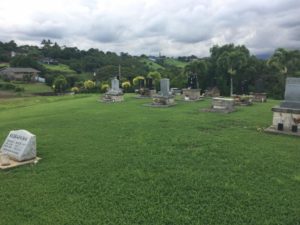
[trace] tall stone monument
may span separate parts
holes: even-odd
[[[265,130],[267,131],[279,133],[291,134],[300,136],[299,128],[300,126],[300,78],[289,77],[286,80],[285,92],[284,101],[281,102],[279,106],[272,107],[273,115],[273,121],[272,126]]]
[[[170,80],[168,79],[161,79],[160,82],[160,94],[158,95],[153,96],[153,103],[151,104],[152,106],[161,107],[167,107],[175,105],[175,101],[174,96],[170,94]]]
[[[111,87],[104,95],[102,99],[103,102],[119,102],[124,101],[124,95],[122,90],[120,89],[119,84],[119,80],[115,78],[111,80]]]
[[[201,96],[201,89],[198,88],[198,82],[197,75],[189,75],[188,77],[187,88],[182,90],[183,94],[183,99],[186,101],[197,101],[202,99]]]

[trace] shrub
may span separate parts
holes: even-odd
[[[11,83],[0,83],[0,89],[5,90],[15,90],[16,89],[16,85],[15,85]]]
[[[91,90],[95,88],[95,82],[92,81],[92,80],[88,80],[84,82],[84,88],[88,90]]]
[[[123,89],[127,89],[131,87],[131,85],[129,81],[126,81],[121,84],[121,85]]]
[[[142,76],[138,76],[133,79],[133,83],[135,86],[138,85],[140,80],[144,80],[145,78]]]
[[[15,88],[15,92],[24,92],[25,91],[24,87],[16,86]]]
[[[107,84],[102,84],[101,87],[101,91],[104,92],[105,92],[111,87]]]
[[[129,81],[126,81],[122,83],[121,86],[124,90],[124,91],[129,92],[130,92],[131,84]]]
[[[77,93],[79,93],[79,88],[77,87],[72,87],[71,90],[73,92],[76,94]]]

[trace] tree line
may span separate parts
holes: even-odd
[[[267,92],[270,97],[282,99],[284,91],[285,78],[288,76],[300,77],[300,50],[290,50],[279,48],[274,51],[273,55],[266,59],[260,59],[250,53],[246,46],[242,45],[227,44],[222,46],[215,45],[210,50],[210,56],[202,58],[193,55],[176,57],[176,60],[183,62],[187,64],[184,68],[178,66],[165,63],[168,57],[162,56],[157,58],[155,63],[163,66],[155,70],[140,59],[147,58],[145,55],[137,56],[132,56],[127,53],[104,52],[95,48],[91,48],[87,50],[81,50],[76,47],[61,46],[55,42],[54,43],[50,40],[43,40],[40,46],[35,46],[25,45],[19,46],[13,41],[5,43],[0,42],[0,62],[9,62],[12,67],[31,67],[41,71],[41,76],[45,77],[48,84],[52,86],[55,79],[60,76],[64,76],[70,88],[75,86],[76,82],[83,82],[81,74],[90,74],[91,79],[100,82],[108,83],[111,78],[118,75],[121,67],[121,81],[132,83],[134,78],[138,76],[142,76],[146,77],[149,73],[155,71],[159,72],[161,77],[170,78],[172,87],[184,88],[187,84],[187,76],[191,74],[198,76],[199,87],[203,90],[214,87],[218,87],[222,95],[241,94],[247,94],[252,91],[261,92]],[[72,74],[63,74],[50,71],[40,62],[42,58],[51,58],[57,60],[59,63],[67,65],[75,72]],[[12,51],[17,53],[15,57],[11,57]]]

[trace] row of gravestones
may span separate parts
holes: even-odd
[[[300,136],[298,130],[300,122],[300,78],[287,78],[286,82],[285,97],[284,101],[282,101],[280,105],[272,108],[273,114],[273,124],[265,131],[274,132],[292,134]],[[36,158],[36,136],[33,134],[25,130],[18,130],[10,132],[1,148],[0,157],[0,166],[6,166],[10,163],[10,159],[20,162]],[[154,104],[174,104],[173,100],[174,96],[169,93],[169,79],[161,79],[161,94],[154,98],[159,103],[154,102]],[[216,111],[231,112],[234,108],[234,99],[228,98],[212,98],[213,105],[210,111]],[[118,83],[118,80],[113,80],[112,85],[112,90],[107,91],[110,93],[117,96],[121,94]],[[168,101],[163,103],[162,101]]]

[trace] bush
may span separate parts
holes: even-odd
[[[133,83],[135,86],[138,85],[140,80],[144,80],[146,79],[142,76],[138,76],[133,79]]]
[[[25,91],[24,87],[16,86],[15,88],[15,92],[24,92]]]
[[[71,90],[73,92],[76,94],[79,93],[79,88],[77,87],[72,87]]]
[[[95,82],[92,81],[92,80],[88,80],[84,82],[84,88],[88,90],[91,90],[95,88]]]
[[[5,90],[15,90],[16,89],[16,85],[15,85],[11,83],[0,83],[0,89]]]
[[[124,90],[124,91],[128,92],[130,90],[131,84],[129,81],[126,81],[121,84],[121,85]]]
[[[111,87],[107,84],[102,84],[101,87],[101,91],[104,92],[105,92]]]

